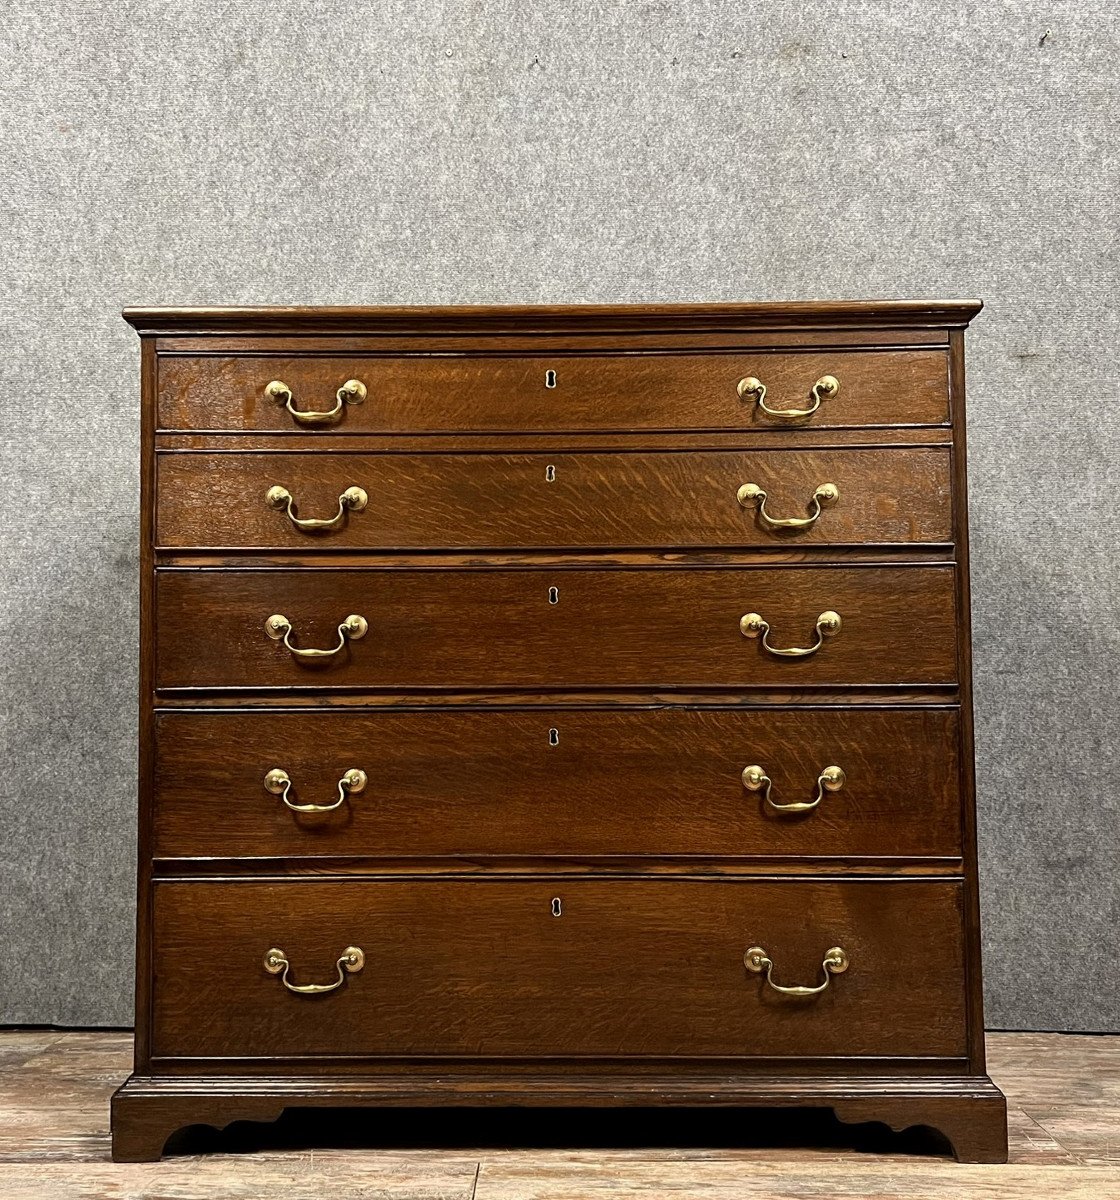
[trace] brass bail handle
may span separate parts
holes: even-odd
[[[286,514],[292,525],[297,529],[304,532],[322,532],[338,530],[342,526],[348,511],[360,512],[365,509],[368,503],[368,494],[359,486],[351,486],[341,493],[338,499],[338,511],[333,517],[324,519],[306,518],[298,518],[293,511],[294,499],[289,490],[280,485],[275,485],[266,492],[266,502],[273,508],[286,509]]]
[[[807,518],[777,518],[766,512],[767,492],[754,483],[745,483],[737,490],[737,501],[745,510],[755,504],[760,519],[767,528],[777,530],[783,529],[802,530],[813,526],[821,515],[823,507],[833,505],[839,498],[839,490],[834,483],[823,483],[814,490],[810,502],[813,510]]]
[[[774,409],[767,406],[765,400],[767,388],[761,380],[755,377],[745,377],[737,383],[737,394],[742,398],[753,396],[759,409],[769,416],[779,419],[795,419],[811,416],[818,410],[822,399],[834,397],[840,389],[840,381],[834,376],[826,374],[817,379],[810,389],[812,404],[806,408]]]
[[[751,792],[763,791],[764,802],[775,811],[783,813],[795,813],[811,811],[819,806],[826,791],[834,793],[842,789],[846,781],[846,774],[839,766],[831,765],[824,768],[817,779],[817,794],[813,800],[804,802],[775,803],[771,797],[772,781],[763,767],[757,764],[744,767],[741,778],[744,787]]]
[[[270,381],[263,390],[269,399],[279,403],[284,403],[287,410],[297,423],[306,426],[319,426],[333,423],[341,417],[344,404],[354,404],[362,402],[367,397],[367,388],[360,380],[350,379],[343,383],[336,392],[336,405],[328,411],[308,411],[296,409],[293,404],[293,393],[287,384],[279,380]]]
[[[752,946],[744,953],[744,964],[748,970],[754,973],[761,973],[765,971],[767,985],[780,994],[796,997],[811,997],[824,991],[830,985],[832,975],[844,973],[850,965],[849,958],[845,950],[838,946],[831,947],[825,954],[822,964],[824,976],[823,982],[817,986],[785,986],[775,983],[773,979],[774,963],[766,950],[759,946]]]
[[[761,637],[763,648],[773,655],[781,657],[805,657],[815,654],[823,645],[825,638],[836,635],[840,631],[842,622],[839,614],[831,610],[827,610],[819,615],[815,625],[816,643],[809,647],[778,648],[769,644],[768,637],[770,629],[769,623],[759,614],[752,612],[744,615],[740,621],[740,630],[743,636],[752,639]]]
[[[347,946],[336,962],[337,980],[328,984],[313,984],[296,985],[289,980],[290,962],[285,952],[278,948],[271,948],[266,952],[263,965],[268,973],[281,976],[281,981],[286,989],[297,994],[309,995],[328,993],[340,987],[345,980],[346,974],[353,974],[361,972],[365,964],[364,950],[356,946]]]
[[[280,795],[285,806],[292,811],[298,813],[328,813],[337,810],[343,803],[348,795],[357,794],[364,790],[368,782],[368,775],[360,769],[354,768],[348,769],[338,781],[338,797],[332,804],[295,804],[288,798],[293,783],[288,773],[281,768],[273,768],[265,775],[264,784],[266,790],[275,795]]]
[[[307,662],[318,661],[330,658],[340,653],[345,647],[348,641],[362,639],[368,630],[368,623],[365,618],[357,614],[348,615],[338,627],[339,644],[329,649],[302,649],[293,645],[290,640],[293,630],[292,625],[288,618],[281,614],[273,614],[265,621],[265,630],[268,637],[277,641],[281,640],[294,659]]]

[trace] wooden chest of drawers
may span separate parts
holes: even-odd
[[[115,1157],[154,1159],[181,1125],[271,1119],[288,1106],[613,1105],[832,1106],[842,1119],[939,1128],[961,1158],[997,1162],[1006,1156],[1005,1103],[984,1070],[974,822],[962,341],[976,302],[573,308],[135,310],[124,314],[142,335],[143,544],[136,1070],[112,1102]]]

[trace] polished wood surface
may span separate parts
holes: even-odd
[[[154,1057],[245,1058],[416,1056],[551,1058],[965,1056],[959,885],[906,881],[541,881],[490,881],[157,883],[154,889],[157,991],[151,1044]],[[833,945],[845,948],[852,965],[813,1000],[780,995],[743,965],[743,952],[758,943],[777,964],[777,983],[819,986],[822,958]],[[329,995],[294,996],[261,963],[272,945],[284,949],[297,984],[334,982],[335,961],[348,945],[365,950],[365,968]]]
[[[934,1126],[962,1160],[996,1162],[1006,1156],[1006,1102],[985,1073],[973,793],[962,341],[975,301],[595,308],[145,310],[127,314],[142,334],[141,734],[135,1071],[113,1098],[114,1156],[153,1159],[182,1126],[281,1119],[287,1109],[542,1108],[827,1108],[842,1121]],[[853,966],[815,995],[780,995],[742,965],[750,939],[776,957],[776,982],[817,986],[828,947],[844,944]],[[263,967],[265,950],[281,943],[297,982],[330,982],[345,946],[363,944],[369,962],[329,994],[295,995]],[[776,814],[741,779],[752,761],[771,775],[774,801],[810,798],[826,765],[845,770],[844,786],[806,815]],[[781,534],[734,496],[742,482],[763,486],[773,516],[804,517],[822,482],[841,491],[809,529]],[[295,815],[263,783],[270,768],[292,772],[294,802],[333,802],[343,770],[361,768],[369,780],[328,815]],[[343,488],[365,487],[370,502],[330,531],[308,535],[264,499],[273,484],[290,489],[297,519],[333,517]],[[369,393],[329,425],[307,428],[263,391],[279,377],[299,410],[332,408],[340,383],[359,377]],[[329,649],[351,612],[369,620],[367,636],[309,667],[264,631],[271,614],[285,614],[297,648]],[[764,380],[771,406],[808,405],[814,378],[836,374],[841,389],[803,419],[769,415],[734,386],[748,372]],[[807,657],[777,657],[739,631],[744,613],[761,613],[772,648],[812,647],[825,610],[840,612],[843,627]]]
[[[386,571],[366,570],[161,570],[157,577],[158,689],[547,687],[557,691],[594,687],[798,687],[840,685],[951,685],[956,677],[954,574],[950,567],[909,567],[738,569]],[[305,664],[265,633],[265,622],[272,613],[290,619],[296,648],[327,648],[339,644],[338,626],[350,613],[366,617],[370,631],[330,659]],[[818,617],[831,609],[842,615],[843,627],[808,658],[777,657],[739,631],[740,617],[758,611],[770,624],[770,643],[778,649],[811,647]]]
[[[802,410],[812,405],[811,386],[825,374],[840,379],[840,391],[796,424],[817,427],[935,425],[947,422],[948,357],[944,350],[930,350],[734,355],[717,353],[574,356],[560,350],[547,356],[489,357],[398,357],[298,358],[269,355],[226,357],[167,357],[160,366],[158,421],[163,430],[306,431],[304,426],[264,390],[273,379],[288,385],[295,410],[327,411],[335,407],[337,390],[353,377],[369,389],[364,402],[345,404],[337,423],[315,430],[318,437],[333,433],[424,432],[472,433],[673,430],[745,430],[789,427],[789,420],[768,416],[751,398],[738,395],[737,382],[754,375],[767,385],[766,403],[772,409]]]
[[[610,549],[634,547],[779,547],[787,545],[944,544],[951,542],[950,465],[948,448],[876,450],[572,454],[564,452],[516,455],[257,453],[161,454],[158,459],[157,543],[165,548],[304,549]],[[364,510],[348,512],[339,529],[304,531],[265,498],[275,484],[291,493],[295,518],[334,519],[342,493],[356,485],[371,498]],[[735,498],[740,485],[750,482],[767,492],[767,513],[779,519],[812,517],[814,489],[829,482],[839,490],[839,500],[826,506],[808,529],[773,528],[751,503],[746,510]]]
[[[480,712],[161,712],[156,719],[155,854],[161,858],[393,856],[757,856],[820,857],[944,858],[960,869],[959,715],[955,708],[809,709]],[[293,779],[292,804],[332,804],[344,771],[356,767],[368,773],[369,785],[330,814],[295,814],[263,786],[264,775],[278,766]],[[825,796],[814,812],[782,813],[742,785],[742,770],[758,762],[770,773],[773,804],[812,802],[821,770],[835,763],[846,772],[844,787]]]
[[[665,1057],[964,1057],[960,888],[952,882],[867,881],[541,880],[530,882],[490,881],[158,883],[154,891],[155,970],[161,984],[154,1009],[153,1054],[157,1057],[278,1059],[339,1055],[559,1058]],[[755,943],[768,949],[781,985],[817,986],[829,947],[843,946],[852,965],[813,1000],[780,995],[744,966],[743,953]],[[329,995],[293,995],[261,965],[266,950],[280,946],[290,960],[295,983],[332,983],[335,961],[350,944],[365,951],[365,968]]]
[[[298,1200],[379,1196],[396,1200],[575,1200],[661,1196],[697,1200],[755,1197],[835,1198],[838,1194],[883,1200],[1111,1200],[1120,1197],[1120,1091],[1120,1037],[989,1032],[986,1045],[991,1073],[1008,1098],[1009,1161],[1006,1166],[970,1166],[952,1162],[945,1142],[923,1128],[894,1134],[881,1124],[840,1125],[829,1113],[811,1110],[624,1110],[558,1114],[553,1110],[507,1110],[498,1121],[488,1111],[404,1112],[292,1111],[274,1125],[238,1123],[220,1133],[197,1126],[176,1138],[162,1163],[109,1163],[108,1093],[129,1073],[133,1038],[126,1032],[0,1031],[0,1193],[11,1198],[183,1196],[255,1199],[279,1194]]]
[[[983,307],[978,299],[815,300],[771,302],[597,305],[325,306],[130,307],[121,314],[142,336],[153,337],[166,333],[182,338],[192,335],[248,334],[287,335],[372,334],[382,336],[424,331],[442,337],[463,333],[478,338],[495,333],[518,333],[555,336],[587,333],[611,335],[665,333],[678,337],[696,331],[764,331],[773,338],[775,331],[793,330],[818,343],[839,331],[856,330],[861,341],[878,340],[883,331],[944,335],[947,329],[964,327]]]

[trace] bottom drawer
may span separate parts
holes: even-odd
[[[566,878],[534,880],[408,881],[161,882],[154,885],[154,987],[152,1052],[155,1057],[445,1056],[487,1057],[964,1056],[966,1044],[961,885],[952,881],[596,880]],[[811,996],[782,993],[744,964],[744,953],[760,945],[773,961],[772,982],[780,987],[829,985]],[[849,964],[843,973],[826,972],[822,961],[832,947],[842,947]],[[365,960],[358,971],[345,971],[340,960],[348,947],[359,947]],[[288,988],[334,984],[333,990],[307,993]]]

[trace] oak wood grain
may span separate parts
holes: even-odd
[[[158,1056],[205,1057],[415,1055],[547,1057],[961,1055],[964,1051],[960,886],[949,882],[540,881],[533,883],[502,881],[437,882],[155,883],[155,993],[152,1052]],[[828,947],[844,946],[852,965],[823,992],[807,999],[781,996],[744,968],[743,953],[752,944],[764,945],[778,965],[779,983],[817,985]],[[335,959],[351,944],[365,950],[366,968],[329,995],[294,996],[261,963],[270,946],[286,951],[297,983],[332,981]]]
[[[627,453],[460,454],[159,454],[156,545],[167,548],[449,550],[660,547],[686,548],[938,543],[951,542],[950,457],[947,449],[918,448],[893,450]],[[369,495],[365,509],[347,512],[339,529],[304,531],[265,498],[274,485],[291,493],[295,518],[335,518],[343,492],[357,485]],[[785,529],[769,526],[753,501],[745,509],[736,497],[738,487],[751,482],[766,491],[766,513],[779,519],[809,519],[815,514],[814,490],[829,482],[840,492],[807,529]]]
[[[157,572],[157,688],[363,688],[548,687],[558,692],[583,686],[800,686],[890,684],[951,685],[957,677],[952,568],[926,566],[849,568],[593,570],[555,574],[544,571],[253,571],[164,570]],[[338,626],[350,613],[366,617],[370,631],[334,657],[309,667],[264,631],[270,614],[283,614],[292,624],[296,647],[328,648],[339,644]],[[818,617],[828,609],[840,613],[844,626],[808,658],[778,658],[739,631],[740,616],[757,611],[771,624],[770,643],[778,649],[811,647]]]
[[[944,350],[833,351],[778,354],[681,354],[569,355],[542,347],[534,355],[505,357],[430,355],[358,357],[164,356],[160,358],[158,424],[162,430],[309,431],[264,389],[274,379],[288,385],[296,410],[327,411],[335,407],[337,390],[353,377],[369,389],[364,402],[345,405],[337,423],[316,429],[315,436],[361,433],[560,431],[719,430],[945,424],[948,416],[948,359]],[[811,386],[825,374],[840,379],[839,394],[823,400],[815,414],[794,421],[768,416],[753,398],[738,395],[737,382],[753,375],[767,385],[766,403],[771,409],[802,410],[811,405]]]
[[[162,712],[156,718],[154,852],[159,857],[445,856],[484,859],[494,856],[827,856],[960,857],[959,721],[956,709],[809,709],[499,712]],[[741,771],[757,762],[770,773],[774,804],[813,801],[823,768],[841,764],[847,780],[811,813],[781,814],[743,786]],[[331,804],[338,798],[338,780],[353,766],[366,771],[370,784],[330,814],[295,814],[263,786],[264,775],[279,766],[293,779],[292,803]]]

